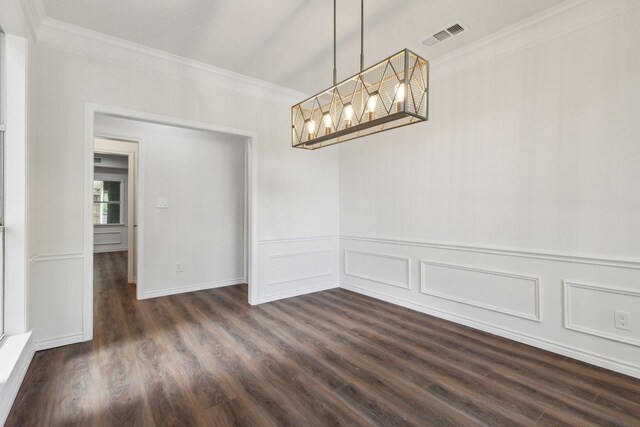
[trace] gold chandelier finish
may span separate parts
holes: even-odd
[[[336,0],[333,0],[333,42],[334,52],[333,83],[332,87],[293,106],[291,111],[292,129],[292,147],[313,150],[391,129],[400,127],[428,120],[429,63],[425,59],[406,49],[364,70],[364,0],[361,0],[361,34],[360,73],[337,84],[336,51]]]
[[[429,62],[411,51],[405,49],[316,95],[292,107],[292,147],[313,150],[391,129],[421,122],[428,120]]]

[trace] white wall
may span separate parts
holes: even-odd
[[[531,28],[509,35],[513,43],[523,40],[520,50],[509,54],[495,54],[495,58],[432,81],[430,122],[368,137],[366,143],[341,146],[340,176],[341,246],[341,278],[342,286],[638,376],[640,372],[640,203],[640,143],[640,76],[640,28],[640,7],[605,19],[589,19],[587,25],[532,45],[524,42],[529,33],[552,34],[550,27]],[[631,312],[632,331],[614,329],[614,308]],[[563,281],[595,285],[596,289],[568,284],[566,296]],[[444,62],[433,66],[434,75],[443,75]],[[574,16],[566,16],[567,26],[573,25]],[[473,52],[459,62],[474,60]]]
[[[0,31],[6,34],[0,34],[0,73],[2,81],[0,85],[0,123],[6,126],[5,139],[5,219],[4,264],[2,272],[5,284],[4,294],[0,301],[5,307],[0,312],[4,317],[4,331],[6,335],[0,343],[0,426],[5,422],[34,353],[33,336],[28,330],[28,306],[27,302],[28,290],[28,262],[27,235],[29,231],[27,216],[28,210],[27,190],[30,184],[27,179],[28,169],[28,154],[29,150],[27,122],[28,55],[29,43],[19,2],[3,0],[0,4]]]
[[[297,245],[327,248],[337,258],[339,225],[338,194],[338,149],[310,152],[290,149],[290,106],[295,102],[286,92],[234,76],[225,78],[234,80],[223,88],[217,88],[217,75],[210,79],[208,71],[130,49],[89,38],[79,38],[76,31],[53,35],[39,34],[39,43],[31,52],[32,69],[30,130],[34,149],[32,155],[31,230],[30,326],[34,328],[39,349],[82,340],[83,257],[83,172],[84,114],[86,102],[128,109],[257,132],[258,232],[259,242],[258,269],[272,251],[290,252]],[[337,263],[326,265],[333,272],[320,282],[303,278],[317,273],[312,267],[300,277],[277,287],[267,285],[266,277],[257,277],[258,295],[261,299],[280,297],[337,285]],[[65,209],[46,210],[52,203]],[[169,242],[176,234],[171,230],[172,236],[159,236]],[[46,46],[64,46],[64,50]]]
[[[244,175],[245,138],[216,132],[199,131],[99,115],[95,119],[95,133],[101,135],[117,135],[132,140],[140,140],[141,166],[139,171],[141,183],[144,187],[144,199],[139,201],[145,216],[138,223],[139,229],[144,230],[144,241],[140,242],[144,250],[144,257],[139,261],[144,273],[144,297],[158,296],[187,290],[202,289],[245,282]],[[169,209],[157,209],[157,198],[168,198]],[[176,262],[183,262],[183,272],[176,272]]]

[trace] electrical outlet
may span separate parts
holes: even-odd
[[[615,310],[614,313],[615,324],[615,328],[625,330],[631,330],[630,327],[629,320],[630,313],[625,311]]]
[[[179,272],[183,272],[183,263],[180,261],[179,260],[176,264],[176,271]]]

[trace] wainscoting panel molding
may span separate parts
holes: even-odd
[[[338,261],[339,255],[339,237],[335,235],[322,235],[320,236],[306,236],[263,239],[258,242],[258,255],[260,259],[258,273],[258,304],[338,287],[339,283]]]
[[[334,270],[332,267],[332,257],[331,250],[327,249],[307,251],[273,254],[268,256],[267,275],[268,279],[267,284],[270,286],[315,278],[328,276],[332,274]]]
[[[35,254],[30,258],[29,275],[29,328],[33,330],[33,336],[34,346],[37,351],[80,342],[84,341],[82,331],[78,331],[83,324],[83,315],[82,294],[83,278],[82,274],[84,261],[82,252],[60,252]],[[49,314],[57,311],[66,304],[71,308],[64,310],[64,316],[57,322],[49,322]],[[74,295],[75,299],[68,296]]]
[[[383,254],[365,251],[345,249],[344,254],[344,273],[345,275],[376,282],[408,290],[411,289],[411,260],[407,257]]]
[[[564,280],[564,300],[565,304],[564,317],[565,328],[572,330],[636,346],[640,346],[640,292],[596,285],[583,284]],[[615,310],[630,313],[629,322],[629,330],[615,328]]]
[[[459,265],[439,263],[425,260],[420,260],[421,293],[510,315],[540,322],[541,318],[540,309],[540,282],[538,278],[497,271]]]
[[[106,231],[94,232],[94,245],[108,245],[121,244],[122,240],[121,231]]]
[[[585,256],[580,254],[542,252],[453,243],[419,241],[347,235],[340,238],[341,265],[339,281],[341,287],[353,291],[577,359],[640,378],[640,318],[633,317],[640,311],[640,263],[637,259]],[[629,312],[630,331],[614,328],[614,310]],[[583,285],[573,281],[565,281],[569,278],[580,278],[579,282],[610,284],[606,286]],[[402,283],[404,287],[390,285],[384,282]],[[420,285],[408,287],[411,281]]]

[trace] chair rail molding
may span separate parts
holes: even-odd
[[[533,250],[528,250],[517,248],[482,246],[471,244],[413,240],[407,240],[400,238],[393,238],[347,235],[343,235],[340,239],[347,240],[380,243],[392,245],[411,246],[445,250],[469,252],[525,258],[565,262],[610,267],[640,270],[640,259],[621,258],[556,252],[548,252]]]
[[[32,255],[29,259],[29,264],[32,265],[36,263],[43,262],[47,262],[64,260],[81,259],[83,258],[83,252],[58,252],[56,253],[36,254]]]

